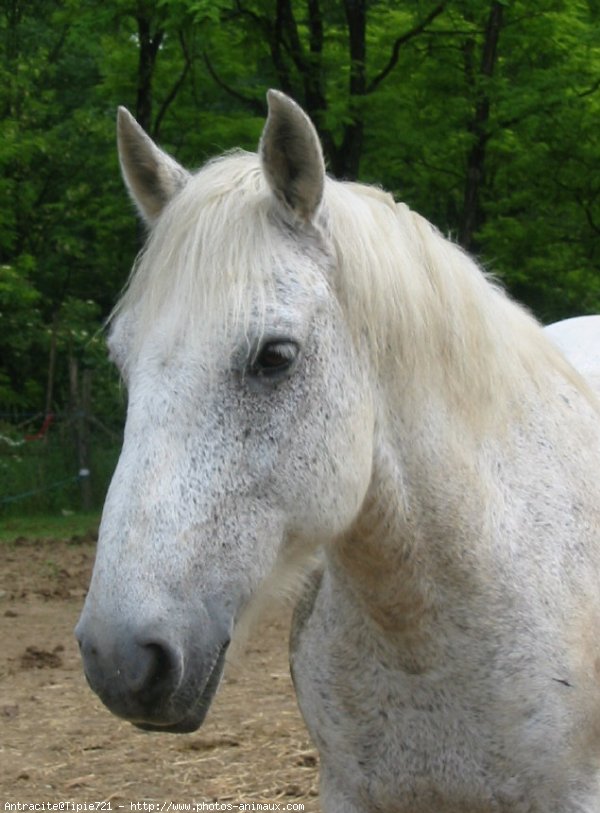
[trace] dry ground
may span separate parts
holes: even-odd
[[[205,725],[195,734],[179,735],[144,733],[112,716],[86,686],[73,633],[93,563],[94,547],[93,539],[44,542],[20,539],[13,544],[0,544],[0,803],[13,802],[94,802],[110,800],[113,810],[130,810],[130,802],[279,802],[282,809],[301,809],[317,813],[317,756],[308,739],[295,702],[287,665],[288,613],[278,610],[256,627],[247,644],[245,655],[229,665],[222,685]]]

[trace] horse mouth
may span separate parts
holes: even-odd
[[[222,677],[229,640],[221,645],[216,655],[207,677],[197,693],[192,704],[179,719],[174,722],[156,722],[132,721],[137,728],[147,731],[170,733],[190,733],[196,731],[203,723],[220,683]],[[174,697],[174,701],[180,708],[180,703]]]

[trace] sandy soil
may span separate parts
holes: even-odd
[[[10,802],[108,802],[104,809],[131,810],[131,802],[188,803],[199,802],[242,803],[280,804],[280,808],[317,812],[317,754],[310,743],[296,706],[287,663],[287,632],[290,614],[279,610],[256,627],[247,644],[245,654],[227,667],[226,676],[205,725],[196,733],[180,736],[142,732],[112,716],[86,686],[73,633],[93,563],[94,544],[92,539],[44,542],[21,539],[10,545],[0,545],[0,803]]]

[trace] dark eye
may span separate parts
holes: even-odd
[[[251,364],[250,369],[251,374],[255,376],[268,377],[274,378],[290,369],[294,363],[298,355],[298,347],[295,342],[289,341],[266,341],[259,349]]]

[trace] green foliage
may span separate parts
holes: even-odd
[[[483,97],[490,111],[481,129],[485,154],[479,191],[477,227],[470,246],[519,299],[528,304],[544,322],[600,310],[600,186],[596,169],[600,155],[599,119],[600,115],[600,30],[588,4],[551,1],[532,4],[515,0],[505,4],[493,74],[487,77],[479,72],[486,34],[486,19],[493,3],[448,4],[447,11],[433,22],[430,36],[412,41],[400,56],[395,72],[369,101],[369,129],[361,165],[371,181],[381,181],[450,235],[460,236],[464,215],[469,153],[476,139],[475,110]]]
[[[7,265],[0,266],[0,321],[2,328],[0,335],[0,356],[4,361],[0,373],[0,403],[6,406],[27,408],[31,402],[44,397],[36,373],[36,358],[44,345],[44,328],[39,310],[40,294],[27,277],[27,267],[32,270],[33,258],[24,255],[18,258],[19,265],[15,267]]]
[[[125,282],[142,237],[120,179],[114,141],[114,121],[117,104],[126,104],[154,137],[187,166],[195,167],[211,155],[238,146],[254,150],[263,124],[266,88],[275,86],[293,94],[317,122],[331,171],[383,185],[470,248],[544,321],[600,310],[600,183],[597,168],[600,155],[600,13],[598,3],[560,0],[422,0],[418,2],[281,0],[0,0],[0,411],[13,417],[1,430],[13,435],[18,413],[74,412],[72,366],[93,371],[93,413],[107,431],[117,437],[123,414],[123,395],[104,351],[102,325]],[[67,475],[76,470],[74,449],[51,464]],[[2,481],[1,490],[25,487],[25,476],[17,482]],[[12,460],[16,474],[25,469]]]

